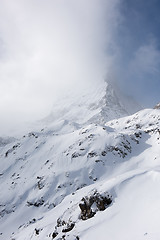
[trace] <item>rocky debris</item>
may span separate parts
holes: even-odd
[[[98,156],[98,154],[96,152],[92,151],[93,152],[89,152],[87,156],[87,158],[90,158]]]
[[[112,146],[108,147],[108,151],[113,153],[114,155],[118,154],[120,157],[125,158],[127,156],[128,148],[126,153],[126,146],[125,148],[123,144],[121,147],[121,148],[117,146]]]
[[[82,184],[75,189],[77,190],[82,189],[84,187],[88,185],[84,183],[85,184]]]
[[[76,158],[82,155],[78,154],[80,153],[74,152],[71,157],[72,158]]]
[[[101,154],[102,156],[106,156],[107,155],[107,151],[102,151]]]
[[[97,181],[99,179],[96,177],[92,177],[94,176],[90,175],[89,178],[90,179],[94,181]]]
[[[135,132],[135,137],[137,138],[141,138],[142,133],[140,132]]]
[[[76,223],[68,223],[66,227],[67,228],[62,229],[62,232],[68,232],[72,230],[74,228],[75,224]]]
[[[43,178],[44,180],[44,176],[41,177],[37,176],[37,179],[40,181],[37,182],[37,186],[40,191],[45,185],[44,184]]]
[[[90,130],[88,129],[82,129],[80,133],[78,134],[84,134],[88,132]]]
[[[90,134],[88,137],[89,139],[94,137],[94,134]]]
[[[97,163],[101,162],[104,163],[102,160],[98,159],[96,159],[95,162]]]
[[[35,228],[35,235],[39,235],[40,231],[40,229]]]
[[[140,124],[136,124],[136,129],[141,129],[141,125]]]
[[[58,232],[54,231],[52,235],[52,239],[54,239],[58,234]]]
[[[28,227],[29,225],[34,224],[38,221],[34,218],[28,221],[28,222],[23,224],[18,227],[18,229],[21,229],[23,227],[24,228]],[[39,230],[39,233],[42,229],[37,229],[37,230]],[[35,231],[35,232],[37,232]],[[36,228],[35,228],[36,229]]]
[[[15,144],[11,149],[10,149],[5,153],[5,157],[8,157],[8,154],[13,152],[16,148],[20,147],[20,143]]]
[[[14,173],[13,173],[11,177],[14,181],[15,180],[20,179],[19,172],[18,174]]]
[[[108,196],[102,195],[96,191],[93,195],[84,197],[81,201],[83,201],[79,204],[80,210],[81,208],[81,213],[80,217],[82,220],[86,220],[93,217],[96,213],[98,211],[104,211],[112,202],[112,196],[108,194],[106,195]]]
[[[1,211],[0,212],[0,218],[4,217],[7,213],[8,214],[15,212],[16,208],[14,205],[9,208],[5,208]],[[0,207],[5,207],[5,205],[0,205]]]
[[[32,132],[31,131],[28,135],[28,137],[33,137],[38,138],[38,135],[36,133]]]
[[[44,204],[44,202],[43,198],[41,198],[36,201],[35,202],[27,201],[27,205],[29,206],[33,206],[38,207]]]
[[[160,103],[159,103],[153,108],[156,109],[160,109]]]
[[[155,133],[159,133],[160,135],[160,129],[156,128],[152,129],[150,129],[143,131],[146,133],[151,133],[151,134]]]
[[[60,227],[66,225],[66,222],[60,218],[58,218],[57,221],[57,227]]]
[[[52,239],[54,239],[57,235],[61,233],[62,235],[62,233],[66,233],[72,231],[72,230],[75,226],[75,223],[70,220],[67,221],[67,222],[60,218],[58,218],[57,221],[57,225],[55,226],[55,230],[52,234]],[[64,234],[61,238],[57,238],[60,239],[65,239],[65,235]]]
[[[49,160],[46,160],[45,165],[49,163]]]
[[[142,133],[141,132],[137,132],[136,135],[130,136],[130,139],[128,139],[128,141],[126,136],[122,134],[120,137],[121,141],[116,145],[115,146],[109,145],[111,146],[106,146],[101,153],[100,153],[102,157],[105,157],[108,153],[112,153],[113,155],[117,155],[123,158],[125,158],[128,154],[132,152],[132,149],[131,144],[129,140],[131,139],[133,141],[137,143],[138,145],[139,141],[138,142],[137,138],[141,138]]]

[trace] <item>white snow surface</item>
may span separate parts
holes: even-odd
[[[129,116],[125,104],[120,101],[112,89],[106,91],[105,86],[100,86],[93,97],[93,92],[86,94],[79,102],[74,95],[75,102],[70,99],[63,104],[59,104],[49,117],[36,126],[36,130],[26,134],[20,138],[12,138],[0,139],[0,187],[1,191],[0,198],[0,239],[5,240],[45,240],[52,239],[55,231],[58,235],[53,239],[79,240],[100,240],[160,240],[160,193],[159,189],[160,183],[160,109],[146,109]],[[104,196],[111,195],[112,203],[103,211],[97,211],[93,217],[86,220],[81,220],[81,211],[79,205],[84,197],[92,196],[96,192]],[[62,231],[71,223],[75,223],[73,229],[67,232]],[[64,223],[58,225],[57,219]]]

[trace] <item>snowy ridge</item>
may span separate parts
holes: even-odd
[[[160,212],[159,202],[160,166],[160,110],[157,109],[153,110],[143,110],[133,115],[120,118],[103,123],[91,123],[87,120],[85,124],[75,123],[66,120],[60,119],[37,131],[33,131],[19,139],[0,148],[0,182],[1,186],[0,207],[0,239],[4,240],[13,239],[18,240],[43,239],[64,239],[68,240],[81,239],[98,239],[100,235],[102,240],[108,238],[113,240],[128,239],[133,240],[146,239],[159,240],[160,232],[158,224]],[[81,211],[79,203],[83,203],[82,199],[93,200],[90,211],[91,214],[87,216]],[[101,209],[94,199],[102,200],[110,195],[111,203],[107,205],[103,200]]]

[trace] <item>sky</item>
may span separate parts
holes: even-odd
[[[159,15],[160,9],[160,0],[154,0],[61,0],[1,0],[0,15],[0,95],[1,99],[0,104],[0,134],[7,132],[14,128],[18,127],[24,122],[38,120],[48,115],[54,106],[54,102],[59,98],[63,98],[64,94],[72,89],[95,83],[104,79],[116,82],[121,90],[125,93],[132,96],[144,107],[153,107],[160,99],[159,95],[160,89],[160,29],[159,31],[160,19]]]
[[[125,91],[128,90],[129,94],[133,95],[144,107],[152,107],[155,103],[160,101],[160,40],[160,32],[159,28],[160,24],[160,17],[159,13],[160,9],[160,0],[124,0],[120,6],[120,12],[123,19],[118,29],[116,37],[114,39],[116,40],[119,51],[119,59],[117,56],[117,63],[119,70],[116,71],[123,77],[118,79],[119,83]]]

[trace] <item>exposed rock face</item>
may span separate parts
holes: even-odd
[[[57,226],[56,224],[55,229],[53,233],[52,234],[52,239],[56,238],[58,234],[61,237],[57,238],[60,240],[61,239],[66,239],[64,234],[69,233],[67,232],[73,231],[71,230],[75,227],[75,223],[70,220],[66,221],[61,218],[58,218],[57,221]]]
[[[82,198],[82,202],[79,205],[79,206],[81,210],[81,218],[82,220],[86,220],[93,217],[96,213],[98,211],[104,211],[112,202],[112,198],[108,193],[107,196],[105,196],[102,195],[97,192],[94,193],[94,194],[89,197],[86,197]]]
[[[156,109],[160,109],[160,103],[159,103],[153,108]]]
[[[62,232],[68,232],[72,230],[74,228],[75,224],[73,223],[69,224],[67,224],[67,227],[63,229],[62,228]]]
[[[53,240],[58,234],[57,232],[53,232],[52,237]]]

